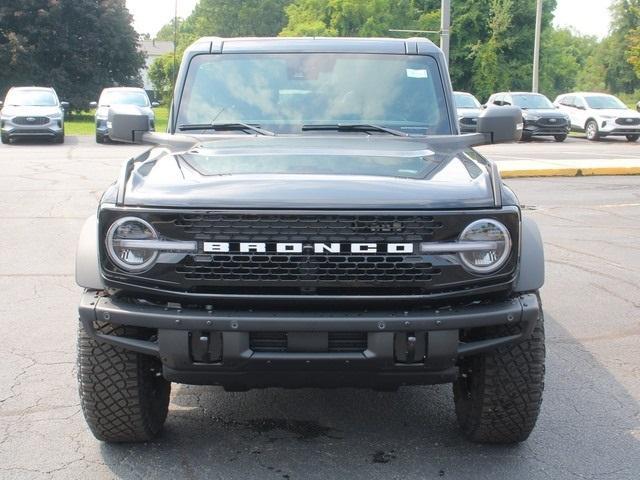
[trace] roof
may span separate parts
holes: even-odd
[[[11,90],[33,90],[50,91],[55,90],[51,87],[47,87],[29,86],[21,86],[19,87],[11,87],[10,91]]]
[[[174,45],[172,41],[143,40],[141,43],[141,50],[145,52],[149,56],[160,56],[169,53],[173,53]]]
[[[108,91],[113,91],[115,90],[122,91],[142,92],[146,91],[142,88],[136,87],[109,87],[103,89],[103,92]]]
[[[235,38],[203,37],[192,44],[187,51],[202,53],[246,53],[250,52],[271,53],[344,53],[399,54],[435,54],[442,52],[433,42],[425,38],[411,38],[407,39],[387,38],[315,37],[257,37]]]

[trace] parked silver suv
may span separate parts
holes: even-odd
[[[32,87],[13,87],[8,92],[4,102],[0,102],[0,130],[2,143],[7,144],[14,138],[48,138],[53,139],[55,143],[64,143],[64,121],[65,111],[70,105],[66,102],[60,102],[54,88]]]
[[[110,130],[108,119],[109,107],[116,105],[132,105],[138,107],[149,119],[150,132],[155,130],[155,115],[151,107],[157,107],[159,104],[155,102],[151,103],[145,90],[141,88],[125,87],[105,88],[101,94],[98,102],[91,102],[90,106],[96,109],[95,121],[96,123],[96,143],[103,143],[107,140]]]

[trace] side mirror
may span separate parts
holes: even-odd
[[[479,114],[477,128],[478,133],[484,134],[490,138],[492,143],[510,143],[519,141],[522,137],[523,123],[522,111],[519,107],[505,106],[498,108],[488,108]]]
[[[152,102],[151,106],[154,108],[156,108],[160,106],[160,103],[158,102],[154,102],[156,101]]]
[[[67,110],[70,108],[70,103],[66,101],[61,101],[63,102],[60,102],[61,107],[66,111]]]
[[[97,108],[98,104],[97,102],[93,101],[89,103],[89,107],[92,108]]]
[[[141,111],[139,107],[131,105],[119,105],[110,108],[108,114],[108,125],[110,129],[109,138],[114,141],[128,143],[142,143],[142,135],[150,131],[149,121],[149,117]]]

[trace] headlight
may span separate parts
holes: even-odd
[[[491,273],[496,271],[503,266],[509,257],[512,244],[509,232],[503,224],[493,219],[481,219],[474,222],[467,226],[461,234],[458,241],[459,245],[468,245],[468,252],[463,249],[459,249],[459,255],[462,262],[465,267],[475,273]]]
[[[153,241],[158,239],[157,231],[147,222],[139,218],[133,217],[124,217],[114,222],[109,229],[106,236],[106,246],[110,259],[118,266],[125,270],[132,272],[141,272],[147,270],[154,264],[158,257],[159,253],[157,249],[150,249],[151,244],[146,245],[149,240]]]
[[[524,119],[530,121],[538,121],[540,118],[540,116],[530,114],[526,114],[526,112],[523,116]]]
[[[57,120],[62,118],[62,114],[59,112],[57,113],[53,113],[55,114],[48,115],[49,118],[53,120]]]

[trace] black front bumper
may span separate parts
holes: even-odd
[[[445,383],[453,381],[457,375],[457,362],[460,357],[484,352],[528,338],[541,312],[536,294],[527,294],[500,301],[476,303],[464,306],[439,310],[431,308],[403,310],[358,310],[335,307],[325,311],[293,310],[287,308],[258,310],[240,309],[171,308],[133,302],[125,297],[111,297],[102,292],[86,291],[83,295],[79,311],[84,330],[96,340],[141,353],[159,357],[163,365],[163,374],[168,380],[181,383],[219,385],[235,390],[263,387],[344,386],[392,388],[402,385]],[[363,336],[367,341],[361,351],[326,351],[326,339],[329,331],[334,335],[346,332]],[[288,347],[274,351],[256,351],[251,338],[258,332],[281,332],[288,341]],[[147,328],[150,333],[146,339],[121,337],[102,334],[97,326],[102,322]],[[473,341],[462,341],[464,331],[509,325],[504,334]]]

